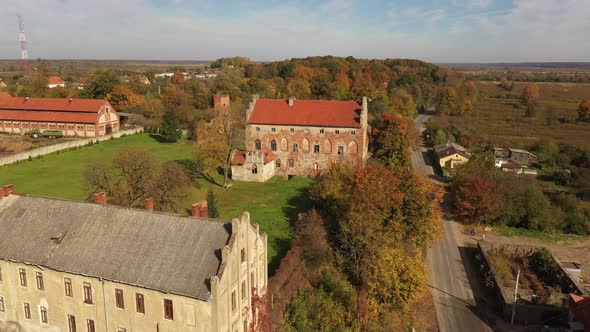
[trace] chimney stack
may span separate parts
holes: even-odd
[[[3,196],[8,196],[13,193],[14,187],[14,185],[13,184],[10,184],[3,186]]]
[[[148,211],[154,211],[154,199],[150,197],[151,198],[146,198],[144,202],[145,205],[145,209]]]
[[[107,196],[105,192],[101,192],[99,193],[95,193],[93,196],[94,200],[96,204],[105,205],[107,204]]]
[[[368,97],[364,96],[362,98],[362,107],[360,117],[360,122],[361,126],[366,126],[368,122],[368,105],[367,98]]]
[[[295,97],[289,97],[288,100],[288,104],[291,108],[293,106],[296,99]]]
[[[192,204],[192,216],[195,217],[202,217],[207,218],[208,216],[208,204],[206,200],[204,200],[199,202]]]

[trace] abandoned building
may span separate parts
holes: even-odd
[[[146,199],[145,210],[109,205],[105,193],[95,194],[93,203],[17,194],[11,184],[0,188],[0,301],[0,331],[189,331],[257,331],[258,299],[267,292],[267,235],[260,233],[258,225],[251,223],[248,212],[231,221],[207,218],[207,205],[202,202],[193,205],[191,218],[154,211],[154,200]]]
[[[508,156],[509,160],[515,163],[522,164],[531,164],[537,161],[537,156],[533,154],[526,150],[510,148],[508,150]]]
[[[44,98],[12,97],[8,92],[0,92],[0,132],[23,135],[33,130],[44,131],[61,131],[63,136],[96,137],[118,132],[120,127],[119,116],[107,100],[93,99],[61,98]]]
[[[264,168],[264,179],[270,178],[274,175],[289,176],[295,175],[314,176],[329,168],[333,162],[342,162],[357,165],[364,164],[368,156],[368,147],[367,98],[363,97],[362,105],[354,101],[305,100],[288,99],[258,99],[255,95],[247,111],[246,140],[246,151],[235,152],[254,157],[259,150],[267,157],[267,151],[274,155],[274,174],[266,174],[266,166],[247,160],[242,165],[235,164],[233,175],[249,172],[257,176],[251,177],[246,181],[260,181],[262,176],[255,173]],[[244,168],[240,173],[239,167]],[[273,172],[269,166],[268,171]]]

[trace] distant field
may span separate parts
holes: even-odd
[[[40,159],[0,167],[0,184],[14,183],[17,192],[80,200],[86,200],[88,196],[83,187],[82,172],[88,165],[101,160],[110,161],[119,150],[127,148],[141,148],[149,150],[162,160],[189,160],[193,158],[193,143],[184,139],[177,143],[161,143],[147,134],[139,134],[103,142],[76,150],[47,155]],[[260,224],[261,230],[268,234],[269,258],[270,271],[274,271],[288,247],[293,231],[293,223],[298,213],[307,210],[310,205],[307,189],[313,180],[303,177],[296,177],[288,181],[276,177],[265,183],[235,182],[231,189],[226,190],[202,180],[197,180],[186,199],[179,203],[179,213],[187,214],[191,204],[205,198],[209,187],[217,193],[219,211],[222,219],[230,219],[236,217],[243,211],[249,211],[253,222]]]
[[[480,93],[480,101],[476,104],[474,113],[456,117],[440,118],[436,120],[443,123],[448,121],[448,125],[454,126],[463,132],[478,138],[480,144],[490,143],[501,146],[528,147],[541,138],[550,138],[559,143],[567,143],[590,148],[590,123],[580,124],[575,122],[577,115],[577,107],[582,100],[590,98],[590,84],[556,83],[537,83],[540,89],[540,95],[537,116],[533,118],[524,117],[525,109],[521,107],[519,98],[525,83],[516,83],[513,91],[507,91],[499,87],[494,82],[476,82]]]

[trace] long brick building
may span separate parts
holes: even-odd
[[[263,181],[276,174],[284,176],[297,175],[311,176],[316,175],[327,169],[333,162],[344,162],[354,164],[363,164],[368,156],[368,149],[367,98],[363,97],[362,105],[354,101],[305,100],[287,99],[259,99],[254,97],[247,111],[246,142],[246,151],[237,151],[232,170],[233,179],[251,181]],[[268,155],[272,153],[275,169],[266,165],[267,158],[237,158],[246,152],[246,156]],[[265,160],[264,164],[256,164],[256,159]],[[270,171],[275,174],[264,174]]]
[[[14,193],[14,186],[8,185],[0,188],[0,331],[34,332],[38,331],[89,332],[101,331],[124,332],[139,331],[182,332],[256,332],[261,308],[257,304],[267,289],[267,236],[259,231],[258,225],[251,223],[247,211],[231,221],[206,218],[206,207],[198,203],[193,205],[193,216],[187,217],[153,211],[153,200],[147,199],[145,209],[135,209],[105,204],[108,198],[103,194],[96,194],[94,203],[74,201]]]
[[[95,137],[106,135],[119,131],[120,127],[119,116],[107,100],[95,99],[59,98],[43,98],[13,97],[5,92],[0,92],[0,132],[15,134],[24,134],[33,130],[46,131],[61,131],[64,136]]]

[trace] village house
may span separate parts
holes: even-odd
[[[537,158],[537,156],[525,150],[519,149],[510,148],[509,150],[508,148],[508,156],[509,160],[515,163],[522,164],[530,164],[536,162]]]
[[[315,176],[328,169],[332,163],[341,162],[357,165],[363,165],[368,157],[368,138],[369,126],[367,122],[367,100],[364,96],[361,106],[355,101],[305,100],[287,99],[259,99],[255,95],[247,111],[246,140],[246,151],[239,151],[235,153],[247,156],[242,164],[242,158],[234,158],[234,166],[231,173],[249,181],[262,181],[275,175],[288,176]],[[265,166],[270,159],[274,159],[274,174],[271,167]],[[242,176],[246,172],[251,172],[248,177]]]
[[[267,290],[267,236],[259,231],[258,225],[251,223],[248,212],[231,221],[208,219],[206,201],[193,205],[191,217],[155,212],[153,199],[146,199],[145,210],[108,205],[106,194],[95,194],[95,203],[16,194],[12,185],[0,188],[0,318],[0,331],[68,331],[106,331],[123,332],[132,331],[243,332],[257,330],[260,313],[260,300]]]
[[[58,76],[49,76],[48,78],[48,82],[47,86],[48,88],[65,87],[65,81]]]
[[[107,135],[119,131],[120,124],[118,115],[108,101],[100,99],[52,98],[12,97],[8,92],[0,92],[0,132],[23,135],[33,130],[44,131],[61,131],[64,136],[95,137]]]
[[[434,151],[438,161],[441,168],[453,169],[460,165],[468,162],[472,155],[463,147],[457,144],[448,142],[446,144],[434,145]]]

